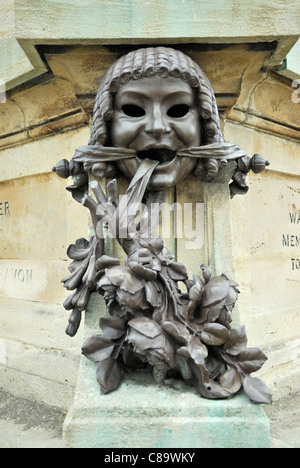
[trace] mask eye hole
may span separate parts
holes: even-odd
[[[190,109],[191,108],[187,105],[183,104],[178,104],[173,106],[168,110],[167,115],[172,118],[181,118],[185,116],[189,113]]]
[[[144,109],[139,106],[131,104],[127,104],[129,105],[124,105],[122,108],[123,113],[128,116],[131,117],[136,118],[145,116],[146,113]]]

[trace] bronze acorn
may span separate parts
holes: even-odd
[[[270,165],[270,162],[263,157],[263,156],[259,154],[256,154],[252,157],[251,162],[251,168],[254,173],[257,174],[263,171],[266,167]]]
[[[57,173],[58,176],[64,179],[66,179],[70,176],[70,172],[69,167],[70,166],[69,161],[65,160],[67,159],[62,159],[57,163],[55,167],[53,167],[52,171]]]

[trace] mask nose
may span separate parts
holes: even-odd
[[[153,135],[156,139],[160,138],[163,134],[170,133],[171,129],[168,124],[162,113],[162,111],[159,104],[155,104],[153,109],[153,113],[146,127],[146,131],[147,133]]]

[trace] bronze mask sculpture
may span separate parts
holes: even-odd
[[[250,374],[261,368],[267,358],[259,348],[247,348],[247,336],[244,326],[231,328],[231,314],[238,296],[238,284],[223,275],[214,277],[208,265],[201,265],[203,279],[195,274],[190,280],[185,265],[173,261],[174,255],[165,247],[162,238],[153,236],[152,232],[159,218],[159,206],[150,221],[148,210],[137,220],[137,206],[152,192],[152,200],[158,200],[165,191],[183,181],[193,173],[203,180],[213,182],[230,181],[231,196],[248,192],[246,177],[251,168],[257,174],[269,164],[260,154],[249,158],[239,146],[225,142],[222,135],[215,96],[207,77],[192,59],[178,50],[163,47],[139,49],[123,56],[111,66],[101,81],[95,104],[91,137],[88,145],[77,149],[71,162],[61,160],[54,169],[61,177],[73,177],[74,185],[68,188],[76,199],[90,210],[96,234],[90,240],[80,239],[68,248],[68,255],[73,261],[69,268],[70,274],[61,281],[68,290],[74,291],[65,302],[64,307],[72,311],[66,333],[71,336],[75,335],[92,293],[97,292],[104,297],[108,313],[100,319],[101,334],[92,336],[84,344],[82,350],[86,357],[98,363],[97,378],[102,390],[107,393],[118,388],[122,380],[122,368],[153,368],[156,379],[161,383],[169,376],[178,376],[197,388],[202,397],[214,399],[229,398],[243,388],[253,402],[271,403],[271,396],[265,384]],[[88,173],[101,178],[112,178],[121,173],[131,182],[124,197],[119,197],[117,180],[113,179],[107,185],[105,194],[97,180],[89,183],[95,198],[88,195]],[[126,254],[125,264],[106,254],[103,231],[104,224],[108,226]],[[178,282],[184,282],[188,290],[184,293],[179,289]]]

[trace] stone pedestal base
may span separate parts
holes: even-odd
[[[260,405],[252,404],[246,395],[242,393],[229,400],[208,400],[201,398],[193,387],[189,387],[182,381],[171,379],[164,385],[158,385],[148,373],[137,371],[127,374],[120,388],[107,395],[103,395],[96,380],[96,364],[82,356],[74,402],[67,416],[64,426],[64,441],[66,448],[269,448],[271,444],[269,422]],[[100,331],[98,326],[99,316],[105,313],[104,301],[100,295],[93,293],[85,316],[84,333],[85,339]]]
[[[270,448],[270,435],[269,422],[260,405],[253,405],[243,393],[229,400],[217,401],[202,399],[193,388],[187,386],[181,381],[169,380],[166,386],[159,386],[150,375],[143,373],[127,376],[119,390],[107,395],[102,394],[95,378],[96,365],[83,357],[81,364],[77,390],[73,406],[67,416],[64,426],[64,440],[66,448]]]

